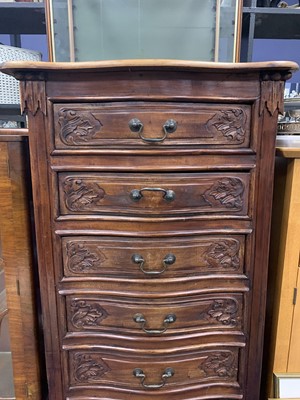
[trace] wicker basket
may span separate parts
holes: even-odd
[[[14,78],[0,72],[0,104],[20,104],[19,82]],[[11,61],[37,61],[41,60],[41,54],[38,52],[30,50],[14,47],[4,45],[0,45],[0,62]]]

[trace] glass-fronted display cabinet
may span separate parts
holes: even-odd
[[[239,47],[242,6],[242,2],[237,0],[89,0],[46,0],[47,22],[48,28],[50,53],[52,61],[83,61],[125,59],[174,59],[208,61],[219,61],[230,62],[239,60]]]

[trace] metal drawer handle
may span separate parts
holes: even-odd
[[[134,322],[141,324],[141,329],[146,333],[150,335],[158,335],[164,333],[167,329],[169,325],[170,324],[175,322],[176,320],[176,315],[174,314],[168,314],[164,319],[163,323],[163,327],[160,329],[149,329],[145,328],[147,321],[143,314],[135,314],[133,318]]]
[[[143,191],[163,192],[164,193],[163,198],[164,199],[169,202],[173,201],[175,198],[175,193],[174,191],[169,189],[145,187],[146,188],[138,189],[133,189],[130,194],[130,196],[132,200],[137,202],[143,198]]]
[[[161,270],[157,271],[145,270],[144,267],[145,260],[144,259],[140,254],[134,254],[132,257],[132,261],[137,264],[139,264],[139,267],[142,272],[147,275],[159,275],[163,273],[168,267],[170,265],[174,264],[176,260],[176,256],[173,254],[167,254],[162,261],[163,267]]]
[[[171,368],[166,368],[163,373],[161,377],[162,381],[160,383],[156,384],[145,384],[146,376],[142,369],[138,368],[137,368],[133,370],[133,375],[141,381],[141,385],[146,389],[158,389],[162,387],[166,384],[167,379],[172,377],[175,373],[173,369]]]
[[[134,118],[130,120],[128,125],[129,125],[130,130],[135,133],[138,133],[140,135],[142,131],[144,126],[142,122],[138,119],[136,118]]]
[[[134,133],[138,133],[139,136],[143,141],[152,143],[155,142],[163,142],[169,134],[175,132],[177,128],[177,123],[175,120],[171,119],[167,120],[164,124],[163,127],[164,135],[160,138],[147,138],[142,135],[142,133],[144,126],[142,122],[137,118],[134,118],[130,120],[128,125],[129,125],[130,130]]]

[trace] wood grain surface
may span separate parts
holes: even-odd
[[[162,60],[127,61],[68,64],[36,63],[9,63],[2,68],[21,80],[22,109],[28,111],[31,165],[36,235],[49,393],[49,400],[111,399],[116,400],[155,400],[230,399],[259,400],[260,393],[269,247],[277,116],[283,108],[283,83],[298,66],[293,63],[277,62],[246,64],[219,64]],[[178,132],[167,133],[162,126],[170,117],[178,123]],[[139,119],[143,124],[128,124],[134,118]],[[213,134],[213,141],[202,138]]]

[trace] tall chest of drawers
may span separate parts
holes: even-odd
[[[75,64],[21,63],[4,64],[3,70],[21,80],[22,108],[28,112],[33,193],[46,361],[50,400],[146,400],[239,399],[258,400],[262,353],[275,140],[278,111],[282,111],[284,82],[297,66],[293,63],[223,64],[171,61],[140,60]]]

